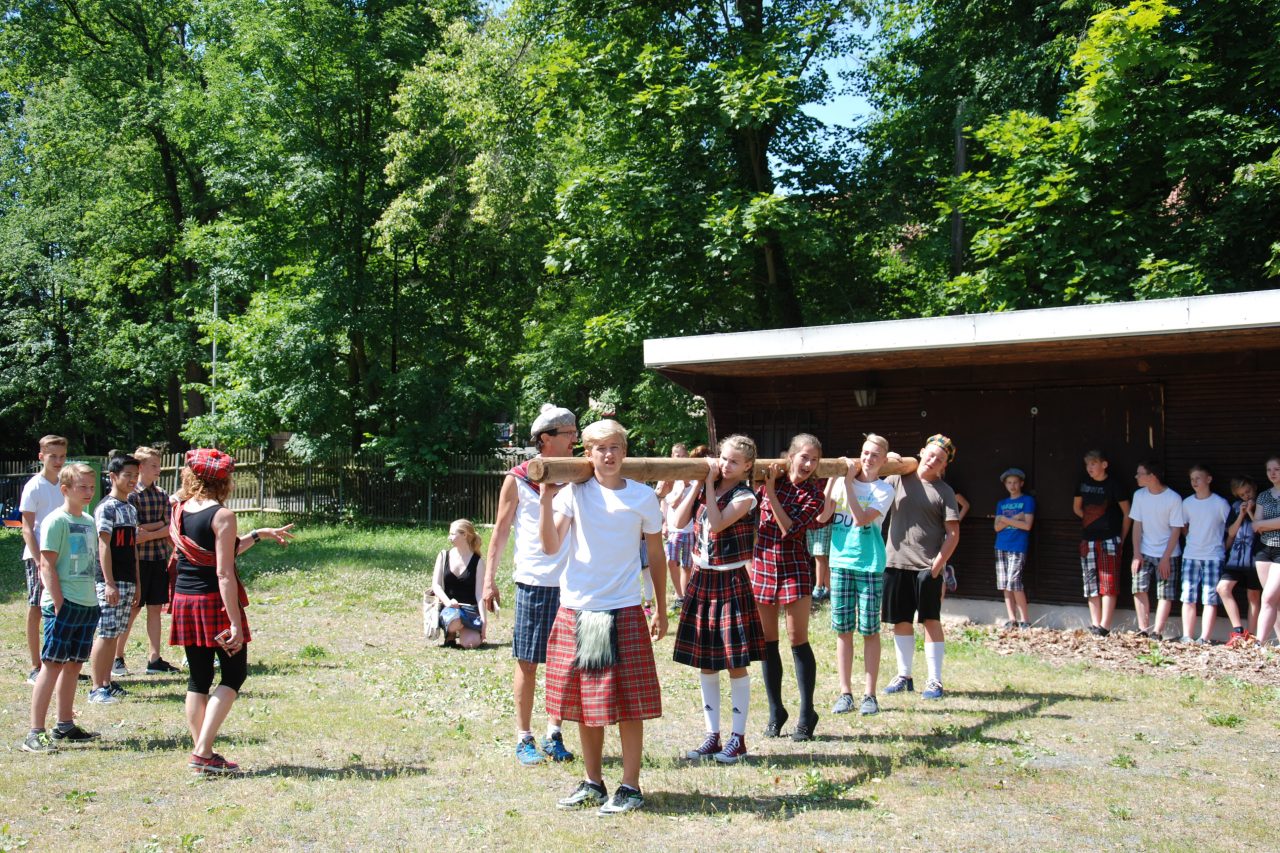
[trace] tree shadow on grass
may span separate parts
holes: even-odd
[[[654,792],[646,798],[647,809],[671,813],[715,814],[737,811],[788,819],[806,811],[842,811],[866,809],[876,805],[866,799],[844,796],[874,778],[887,778],[899,767],[954,768],[958,761],[946,753],[953,747],[969,743],[1014,746],[1019,742],[990,734],[992,729],[1014,721],[1041,717],[1061,718],[1063,714],[1045,712],[1063,702],[1113,702],[1118,700],[1107,695],[1059,693],[1023,694],[1006,691],[955,691],[947,695],[989,701],[1018,702],[1017,707],[1005,710],[961,709],[939,706],[937,712],[975,714],[978,718],[972,723],[954,723],[934,726],[930,731],[918,734],[874,734],[854,733],[845,737],[822,735],[814,743],[843,740],[864,743],[899,743],[907,745],[906,750],[891,757],[861,753],[852,756],[808,751],[748,757],[748,761],[781,768],[853,767],[852,773],[838,782],[819,776],[806,786],[811,789],[799,794],[770,797],[734,797],[676,792]]]
[[[314,779],[358,779],[376,781],[387,779],[428,775],[436,772],[431,767],[420,765],[400,765],[376,767],[357,763],[339,767],[333,767],[281,764],[251,769],[239,775],[250,777],[280,777]]]
[[[133,736],[101,741],[98,749],[105,751],[148,752],[155,751],[178,751],[185,754],[191,751],[192,744],[188,734],[165,736]],[[254,745],[265,743],[267,739],[262,737],[237,735],[232,741],[237,744]]]

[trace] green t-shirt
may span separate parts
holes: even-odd
[[[64,599],[83,606],[96,606],[95,572],[97,564],[97,534],[93,517],[83,512],[78,516],[73,516],[61,506],[47,516],[40,530],[40,551],[53,551],[58,553],[56,569]],[[41,598],[41,606],[52,606],[53,600],[46,587]]]

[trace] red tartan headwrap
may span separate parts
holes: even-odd
[[[234,470],[235,460],[229,455],[217,449],[211,448],[196,448],[187,451],[185,455],[185,463],[197,477],[203,480],[222,480],[228,478]]]

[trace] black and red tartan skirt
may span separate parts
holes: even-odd
[[[202,594],[175,593],[171,603],[172,613],[169,645],[217,648],[221,645],[213,637],[230,628],[230,622],[219,591]],[[242,636],[245,643],[250,641],[251,635],[247,617],[242,608],[241,613]]]
[[[762,625],[752,592],[751,581],[745,568],[722,570],[698,568],[692,574],[683,599],[673,650],[673,661],[702,669],[717,671],[743,667],[763,658],[765,640]]]

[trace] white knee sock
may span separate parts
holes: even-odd
[[[905,677],[911,677],[912,672],[915,642],[914,634],[904,635],[894,635],[895,650],[898,666],[898,674]]]
[[[701,673],[700,678],[702,699],[704,704],[703,708],[705,721],[708,732],[720,732],[720,693],[718,673]]]
[[[932,642],[926,641],[924,645],[929,679],[941,682],[945,646],[945,642]]]
[[[738,678],[730,678],[730,692],[732,707],[732,732],[741,735],[745,735],[747,717],[749,708],[750,690],[750,678],[748,674]]]

